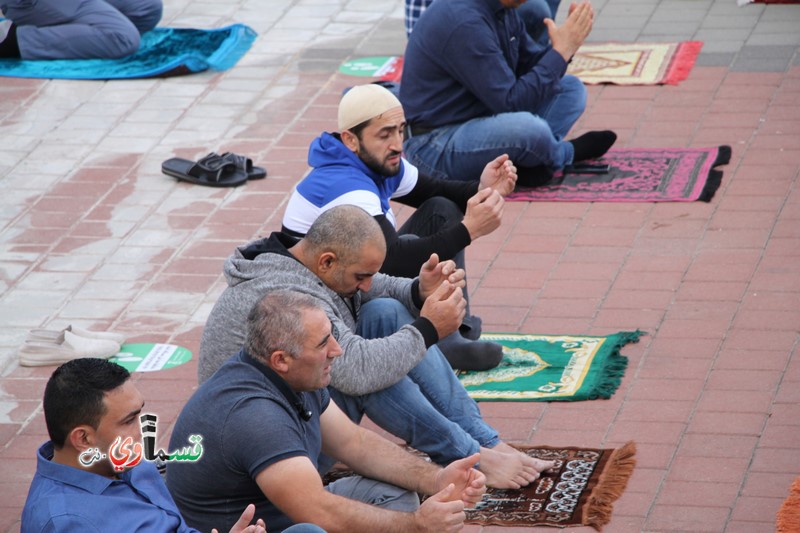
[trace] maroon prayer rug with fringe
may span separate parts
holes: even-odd
[[[590,163],[607,163],[610,167],[608,174],[568,173],[559,172],[549,181],[537,187],[527,188],[520,187],[506,198],[507,201],[622,202],[673,202],[710,201],[721,183],[722,171],[715,168],[729,163],[731,156],[730,145],[710,148],[652,149],[612,149],[601,159]]]

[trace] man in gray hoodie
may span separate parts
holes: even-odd
[[[238,248],[224,266],[229,285],[211,311],[200,343],[199,380],[204,381],[243,346],[247,314],[266,292],[277,289],[289,289],[315,296],[331,321],[332,329],[344,353],[334,364],[331,373],[331,397],[355,423],[366,413],[376,424],[429,455],[440,465],[481,452],[480,470],[486,475],[487,485],[502,488],[517,488],[527,485],[552,465],[521,454],[499,439],[498,433],[483,421],[475,402],[469,397],[435,343],[458,328],[466,306],[461,291],[465,274],[450,261],[440,262],[434,253],[422,267],[418,279],[397,278],[378,273],[387,251],[383,233],[375,220],[359,207],[342,205],[321,214],[301,241],[278,232]]]

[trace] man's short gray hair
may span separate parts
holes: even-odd
[[[373,244],[385,253],[386,249],[386,243],[381,229],[376,220],[365,211],[359,207],[351,205],[341,205],[328,210],[321,214],[310,227],[304,239],[309,250],[315,258],[326,252],[333,252],[344,265],[349,265],[356,262],[365,244]]]
[[[252,309],[248,316],[245,346],[247,352],[253,357],[260,360],[266,361],[273,352],[280,350],[286,351],[293,357],[297,357],[301,353],[305,332],[303,320],[304,313],[310,310],[321,309],[319,302],[316,298],[310,295],[291,290],[276,290],[266,294]]]

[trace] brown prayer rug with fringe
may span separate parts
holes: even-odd
[[[554,471],[545,473],[531,485],[522,489],[488,489],[481,502],[473,508],[466,510],[468,524],[524,527],[543,526],[567,527],[574,526],[590,526],[599,531],[610,521],[614,503],[624,491],[635,466],[635,443],[631,441],[615,449],[513,445],[531,457],[557,461]],[[354,474],[342,465],[338,465],[324,477],[325,484]],[[408,450],[423,455],[415,450]]]
[[[467,510],[467,523],[483,525],[518,526],[554,526],[559,527],[590,526],[599,531],[610,521],[613,505],[623,492],[635,466],[635,442],[629,442],[618,449],[599,449],[568,447],[530,446],[514,446],[531,456],[557,462],[556,472],[543,474],[536,482],[520,490],[489,489],[479,504],[473,509]]]

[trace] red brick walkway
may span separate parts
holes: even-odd
[[[623,351],[631,360],[621,388],[610,400],[578,403],[489,403],[480,407],[507,440],[523,443],[612,447],[633,439],[638,445],[638,466],[627,490],[617,504],[608,531],[773,532],[775,514],[800,468],[800,363],[797,346],[800,309],[800,62],[769,72],[699,64],[679,87],[590,87],[590,107],[573,132],[609,127],[619,133],[619,147],[685,147],[732,146],[733,158],[724,169],[723,185],[710,203],[617,204],[563,203],[508,203],[502,228],[472,245],[467,253],[474,312],[483,317],[485,331],[600,334],[639,328],[650,333]],[[0,531],[15,531],[35,464],[34,451],[46,437],[40,399],[51,368],[18,368],[14,353],[30,327],[79,325],[128,333],[133,341],[177,343],[196,352],[205,317],[222,288],[221,263],[237,244],[278,229],[288,191],[306,171],[307,144],[323,130],[333,130],[340,90],[360,81],[334,73],[337,63],[371,43],[401,52],[399,2],[359,10],[286,1],[286,29],[268,19],[253,19],[263,36],[241,64],[229,72],[166,80],[110,83],[3,79],[0,89],[0,125],[5,143],[0,155],[0,178],[5,186],[0,206],[0,368],[6,366],[0,381]],[[173,155],[196,157],[212,150],[245,153],[269,169],[269,177],[234,190],[206,189],[178,183],[160,173],[160,162]],[[179,368],[134,376],[165,433],[195,386],[196,361]],[[330,43],[298,44],[317,20],[325,20]],[[767,16],[770,8],[748,6],[724,19],[733,27],[753,8]],[[387,25],[398,26],[391,41],[377,40]],[[610,0],[602,14],[627,4]],[[781,11],[800,26],[799,11]],[[349,31],[360,36],[356,46],[346,40]],[[509,532],[515,529],[484,527],[482,531]]]

